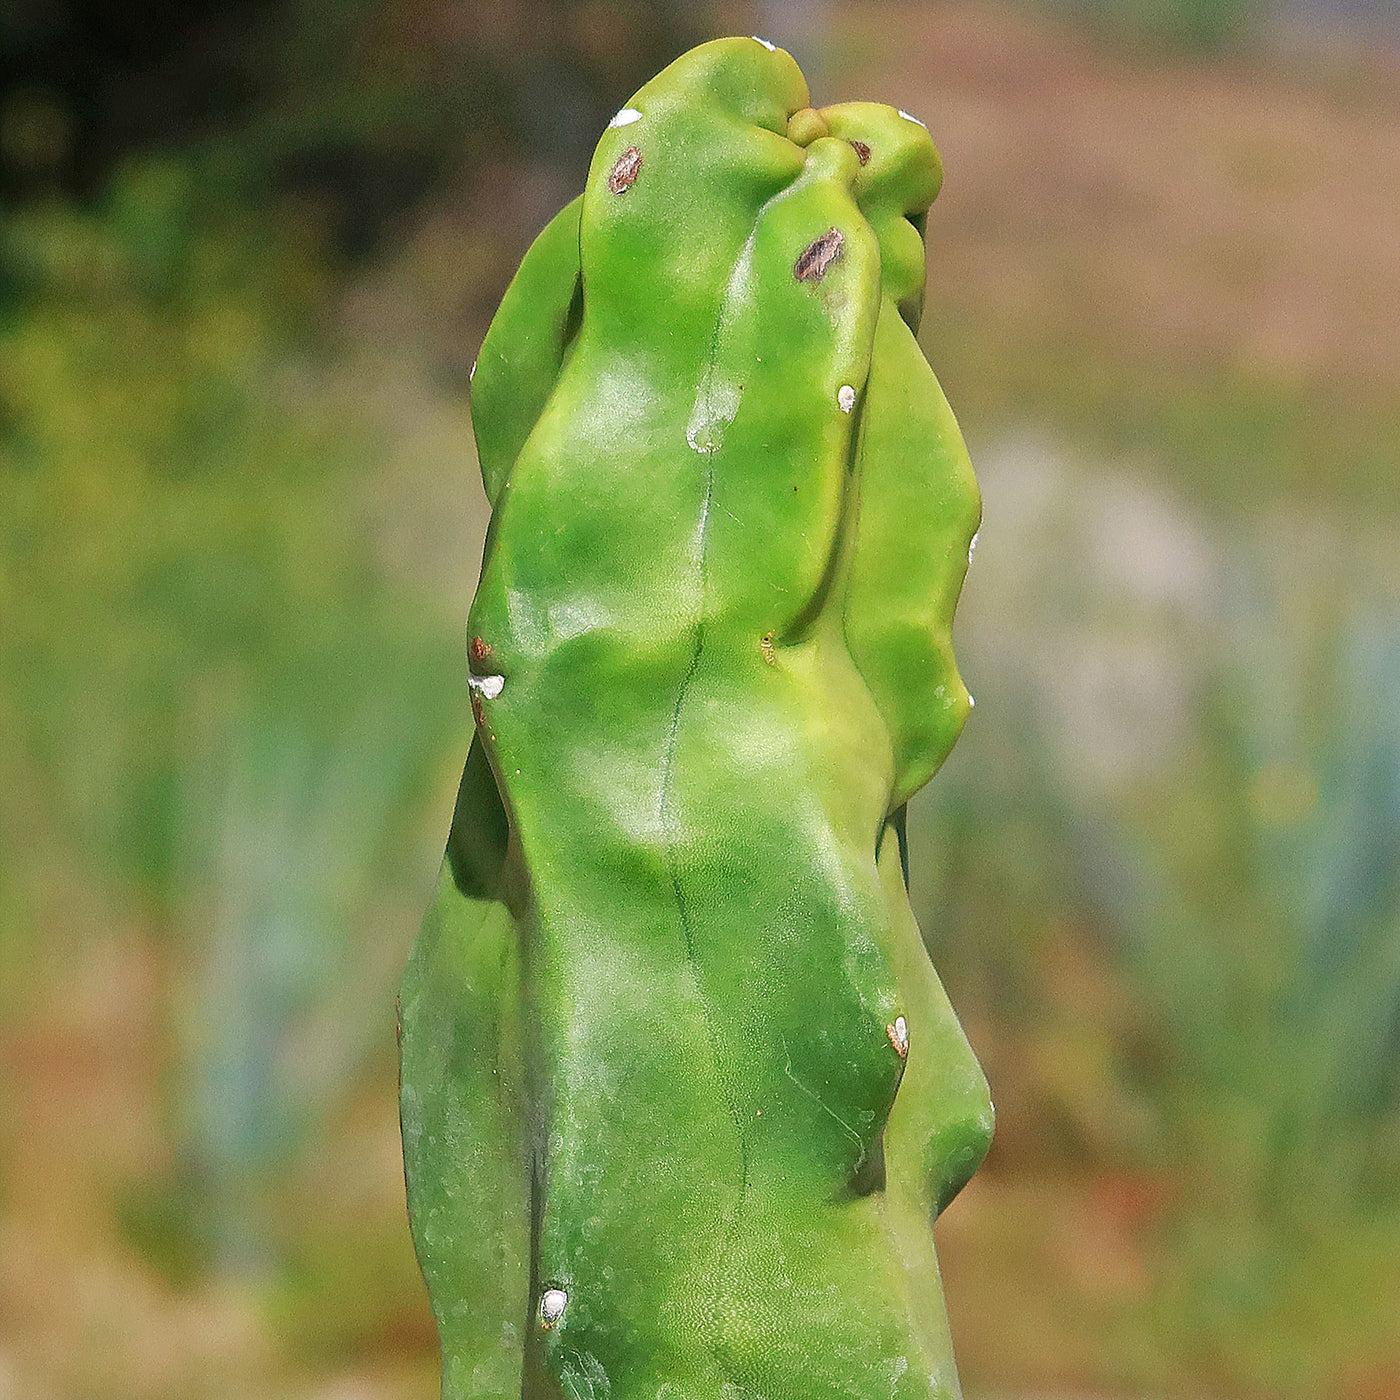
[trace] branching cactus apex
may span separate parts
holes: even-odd
[[[949,632],[981,506],[958,426],[915,339],[924,282],[924,218],[942,180],[939,158],[923,124],[894,108],[858,102],[814,110],[795,60],[762,40],[734,38],[693,49],[640,90],[600,138],[583,193],[539,234],[502,301],[473,375],[473,423],[493,518],[469,628],[469,687],[476,721],[438,890],[403,979],[401,1104],[409,1212],[443,1348],[442,1396],[575,1400],[946,1400],[959,1394],[932,1235],[933,1220],[979,1165],[993,1130],[987,1086],[926,954],[905,890],[903,809],[948,753],[972,704],[955,667]]]

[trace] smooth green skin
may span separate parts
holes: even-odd
[[[677,61],[631,100],[642,119],[602,136],[583,196],[558,215],[527,254],[482,347],[472,409],[493,521],[469,631],[489,648],[472,670],[505,678],[499,696],[482,699],[438,892],[403,979],[402,1107],[410,1218],[444,1347],[443,1396],[612,1397],[950,1397],[958,1394],[930,1226],[983,1157],[992,1131],[986,1085],[924,950],[900,871],[903,804],[946,757],[970,705],[953,662],[949,628],[980,506],[956,423],[914,339],[924,279],[922,219],[942,177],[928,133],[887,107],[853,103],[810,115],[805,81],[789,55],[737,38],[704,45]],[[819,281],[794,277],[797,255],[834,226],[845,244]],[[643,162],[631,187],[614,194],[608,175],[634,145]],[[555,1287],[569,1297],[562,1317],[548,1325],[539,1303]],[[908,1060],[892,1044],[896,1016],[908,1020]]]

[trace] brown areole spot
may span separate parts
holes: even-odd
[[[480,636],[472,637],[469,649],[469,657],[472,663],[479,664],[485,662],[491,655],[491,648]]]
[[[643,159],[641,151],[635,146],[629,146],[614,164],[608,177],[608,189],[615,194],[623,194],[635,181],[641,168]]]
[[[796,260],[792,271],[797,281],[820,281],[832,263],[841,257],[845,240],[839,229],[833,227],[806,247]]]
[[[862,167],[868,164],[871,154],[871,149],[868,143],[855,139],[851,139],[849,143],[855,151],[858,158],[859,162]]]

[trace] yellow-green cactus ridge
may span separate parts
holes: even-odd
[[[402,1117],[411,1224],[443,1344],[443,1396],[586,1400],[957,1396],[931,1224],[986,1152],[993,1120],[985,1082],[924,950],[901,872],[903,805],[947,756],[971,704],[954,664],[949,630],[981,506],[957,425],[914,337],[924,286],[923,220],[942,175],[928,131],[894,108],[856,102],[815,111],[793,58],[754,39],[725,39],[693,49],[638,92],[600,139],[583,194],[547,227],[525,258],[480,349],[472,411],[493,522],[470,622],[470,685],[477,722],[436,897],[402,986]]]

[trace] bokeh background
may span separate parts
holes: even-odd
[[[931,950],[995,1087],[1000,1135],[986,1166],[938,1227],[954,1329],[969,1397],[1394,1400],[1400,1390],[1400,23],[1393,4],[1194,0],[737,4],[538,0],[4,0],[0,5],[0,1400],[430,1400],[435,1344],[405,1225],[395,1103],[394,985],[431,886],[469,733],[463,630],[486,518],[471,446],[467,373],[493,308],[528,240],[577,187],[597,133],[638,84],[689,44],[724,32],[763,33],[799,56],[819,101],[878,97],[927,120],[949,172],[929,225],[930,290],[922,340],[961,418],[985,487],[986,519],[958,624],[962,669],[980,702],[959,748],[913,812],[914,895]]]

